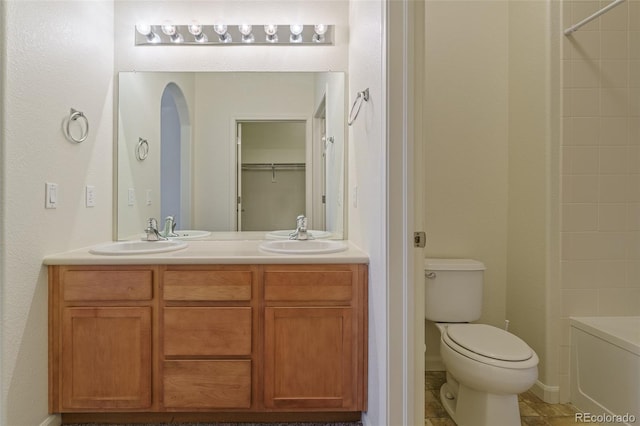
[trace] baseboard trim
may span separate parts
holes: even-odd
[[[426,356],[425,359],[425,371],[445,371],[445,367],[441,357],[439,356],[434,355],[432,356]]]
[[[62,413],[62,424],[91,424],[95,423],[102,424],[157,424],[202,423],[206,424],[217,423],[256,423],[260,424],[269,423],[349,423],[361,421],[362,412],[255,412],[132,412],[116,413],[112,412],[106,413]]]
[[[39,426],[61,426],[62,423],[61,418],[59,415],[49,415],[45,420],[41,422]]]
[[[550,386],[543,383],[537,380],[531,390],[534,394],[543,400],[544,402],[554,404],[559,403],[560,399],[560,386]]]

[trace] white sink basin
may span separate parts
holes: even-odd
[[[187,247],[187,243],[179,240],[163,240],[161,241],[124,241],[108,243],[94,247],[89,250],[90,253],[100,255],[126,255],[149,254],[165,252],[169,252],[182,249]]]
[[[342,241],[330,240],[272,240],[263,242],[259,246],[259,248],[265,251],[284,254],[322,254],[340,252],[347,249],[347,244]]]
[[[267,239],[289,239],[289,236],[296,230],[278,230],[272,231],[267,233],[265,237]],[[308,230],[307,233],[315,239],[327,238],[331,236],[330,232],[319,230]]]
[[[179,235],[176,237],[170,237],[173,239],[181,240],[194,239],[208,237],[211,235],[211,231],[196,230],[177,230],[173,232]]]

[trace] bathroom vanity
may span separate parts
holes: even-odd
[[[97,256],[81,250],[48,257],[45,261],[49,269],[49,408],[52,413],[63,413],[63,421],[133,420],[236,421],[276,420],[280,421],[345,420],[359,419],[367,401],[367,256],[353,247],[342,253],[310,256],[263,254],[253,241],[198,241],[177,252],[130,256]]]

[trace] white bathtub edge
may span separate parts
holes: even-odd
[[[640,323],[640,316],[603,316],[601,317],[570,317],[570,326],[576,328],[628,351],[640,356],[640,334],[628,332],[633,328],[634,332]],[[624,321],[627,326],[621,329],[612,327],[611,324],[617,325],[618,321]],[[634,323],[629,326],[629,322]]]
[[[630,415],[640,419],[640,379],[628,371],[637,371],[640,367],[640,336],[636,333],[640,320],[639,316],[624,316],[620,317],[571,317],[570,396],[571,403],[578,409],[586,413],[620,416]],[[605,421],[598,423],[606,426],[615,424]],[[624,421],[616,423],[630,425]],[[597,392],[605,388],[607,392]],[[615,322],[622,319],[622,323]]]

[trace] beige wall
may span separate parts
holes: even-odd
[[[557,78],[558,72],[551,67],[549,4],[541,1],[517,1],[509,4],[509,134],[508,214],[507,293],[506,309],[511,331],[526,341],[539,355],[539,379],[544,388],[555,385],[557,381],[550,371],[554,368],[557,357],[554,351],[548,352],[552,336],[547,333],[547,312],[551,307],[547,302],[547,292],[551,282],[549,276],[551,243],[551,218],[559,216],[551,198],[551,173],[557,173],[551,166],[553,158],[557,158],[559,152],[551,146],[552,103],[559,100],[550,90],[551,78]]]
[[[427,238],[426,257],[474,258],[486,263],[485,283],[482,322],[502,326],[505,315],[507,261],[508,167],[508,17],[508,3],[503,1],[458,1],[454,2],[426,1],[426,73],[423,124],[425,139],[424,155],[425,193],[425,219]],[[438,332],[432,324],[427,324],[427,361],[438,357]]]
[[[568,398],[569,382],[569,316],[640,315],[640,26],[640,1],[632,0],[622,4],[564,39],[562,62],[563,73],[562,88],[563,92],[562,193],[561,311],[555,320],[562,330],[559,373],[562,399]],[[567,1],[563,4],[564,26],[569,26],[594,12],[601,6],[598,2]]]
[[[426,45],[425,148],[427,256],[470,257],[486,263],[483,315],[480,321],[502,327],[506,318],[510,321],[510,330],[528,342],[540,356],[540,389],[544,390],[557,382],[555,371],[558,353],[551,348],[553,335],[547,332],[551,278],[549,257],[553,250],[552,226],[559,213],[553,211],[553,164],[557,164],[558,150],[553,149],[553,105],[560,99],[550,91],[554,76],[551,67],[549,5],[540,1],[507,2],[427,2]],[[438,368],[438,333],[431,324],[427,324],[427,368]],[[451,25],[451,16],[456,16],[456,26]]]

